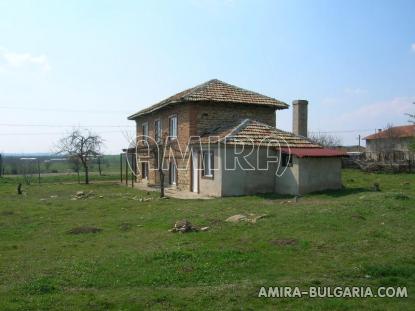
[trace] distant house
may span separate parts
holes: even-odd
[[[341,157],[345,152],[325,149],[307,139],[307,100],[293,101],[294,120],[292,133],[276,129],[276,110],[287,109],[288,105],[278,100],[219,81],[214,79],[192,88],[185,90],[128,117],[136,122],[137,136],[137,149],[129,151],[141,154],[137,168],[138,182],[152,186],[160,184],[159,175],[157,169],[160,160],[153,154],[139,151],[163,141],[170,151],[164,153],[163,168],[166,186],[210,196],[219,196],[244,195],[258,193],[277,193],[298,194],[329,189],[339,189],[341,185]]]
[[[384,130],[380,130],[376,133],[363,138],[366,140],[366,154],[367,158],[380,161],[385,160],[406,160],[413,159],[413,153],[410,149],[410,144],[414,143],[415,131],[415,125],[407,125],[403,126],[390,127]]]

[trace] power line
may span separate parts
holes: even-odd
[[[28,136],[45,135],[62,135],[65,133],[59,132],[51,132],[35,133],[32,132],[28,133],[0,133],[0,136]],[[99,134],[118,133],[123,133],[120,131],[101,131],[103,132],[99,132]]]
[[[0,126],[3,127],[69,127],[73,128],[82,127],[91,127],[112,128],[131,128],[136,126],[132,125],[83,125],[79,124],[75,125],[76,124],[69,125],[65,125],[59,124],[61,125],[55,124],[38,124],[20,123],[14,124],[16,123],[1,123]]]
[[[351,130],[341,130],[323,131],[309,131],[309,133],[317,133],[315,134],[322,133],[326,134],[329,133],[348,133],[365,132],[372,132],[376,130],[372,129],[353,129]]]
[[[85,110],[58,108],[49,108],[35,107],[37,108],[30,107],[26,107],[6,106],[0,106],[0,109],[17,110],[21,110],[42,111],[60,112],[87,113],[95,113],[93,114],[100,113],[120,113],[131,114],[131,111],[113,110],[104,110],[100,108],[99,108],[92,110]]]

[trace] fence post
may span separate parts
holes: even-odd
[[[122,161],[123,163],[122,158],[123,153],[120,153],[120,181],[122,184],[123,180],[123,168]]]
[[[125,183],[128,187],[128,150],[125,154]]]
[[[133,189],[134,186],[134,164],[135,166],[134,161],[134,157],[132,153],[131,158],[132,169],[131,172],[131,185]]]
[[[41,160],[37,159],[38,173],[38,182],[40,185],[40,161]]]

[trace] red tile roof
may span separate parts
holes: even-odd
[[[307,157],[339,157],[348,156],[347,153],[339,150],[323,148],[281,148],[281,152],[291,154],[296,156],[300,158]]]
[[[403,126],[400,126],[392,127],[374,134],[368,136],[363,139],[369,140],[380,139],[391,138],[395,138],[410,137],[415,136],[415,125],[407,125]]]
[[[200,102],[205,101],[221,103],[232,103],[245,104],[262,105],[275,107],[275,109],[284,109],[288,108],[288,104],[270,97],[229,84],[216,79],[213,79],[192,88],[185,90],[170,97],[136,113],[128,117],[128,119],[132,120],[137,117],[157,110],[171,104],[187,102]]]

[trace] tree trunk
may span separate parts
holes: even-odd
[[[160,170],[159,168],[160,182],[160,197],[163,198],[165,194],[164,193],[164,173],[161,168]]]
[[[89,184],[89,177],[88,166],[85,162],[85,164],[82,165],[84,165],[85,177],[85,184]]]
[[[99,176],[103,175],[102,174],[101,169],[101,161],[99,157],[98,158],[98,162]]]
[[[160,183],[160,196],[162,199],[165,195],[164,190],[164,174],[162,165],[163,161],[164,152],[160,152],[160,149],[158,149],[157,153],[158,167]],[[161,146],[158,147],[164,148],[162,144]],[[163,151],[165,150],[163,149],[162,149]]]

